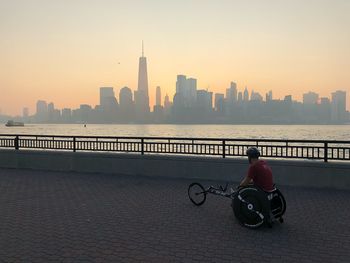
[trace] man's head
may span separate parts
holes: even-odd
[[[255,147],[251,147],[247,149],[246,153],[248,157],[249,164],[254,163],[259,159],[260,154],[259,150]]]

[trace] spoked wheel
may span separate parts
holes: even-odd
[[[205,202],[206,198],[206,193],[204,188],[201,184],[197,183],[191,183],[188,188],[188,195],[191,202],[197,206],[199,206],[203,204]]]
[[[265,194],[260,190],[254,187],[247,187],[240,189],[233,199],[233,210],[236,217],[240,222],[240,223],[249,228],[257,228],[263,225],[264,222],[268,223],[270,222],[268,216],[269,209],[269,205],[268,200]]]

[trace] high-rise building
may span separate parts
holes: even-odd
[[[133,98],[131,89],[127,87],[123,87],[120,91],[119,93],[119,97],[120,107],[122,109],[128,109],[133,106]]]
[[[243,95],[243,99],[245,102],[249,101],[249,95],[247,87],[245,87],[244,94]]]
[[[215,93],[215,100],[214,98],[215,104],[215,110],[218,112],[222,113],[224,110],[224,94],[219,93]]]
[[[188,100],[188,104],[191,106],[195,105],[197,92],[197,79],[193,78],[188,78],[187,81],[187,86]]]
[[[118,104],[117,100],[116,100],[113,87],[101,87],[100,90],[100,106],[102,110],[110,110],[115,108]]]
[[[168,94],[167,93],[164,99],[164,106],[165,110],[170,110],[170,109],[172,105],[172,103],[170,102]]]
[[[303,94],[303,104],[312,105],[314,105],[318,103],[319,95],[317,93],[313,92],[310,91],[310,92]]]
[[[233,103],[237,102],[237,84],[235,82],[231,82],[230,85],[231,86],[227,89],[226,90],[226,97],[227,101],[229,104],[233,104]]]
[[[139,63],[138,82],[138,88],[136,92],[135,90],[135,103],[138,116],[138,117],[142,119],[146,117],[150,111],[149,102],[148,84],[147,65],[147,61],[145,56],[144,58],[144,54],[143,41],[142,43],[142,55],[139,59]]]
[[[161,106],[161,90],[160,86],[157,86],[156,89],[156,106]]]
[[[253,101],[262,101],[263,99],[263,98],[258,92],[254,92],[252,89],[251,97],[250,100]]]
[[[347,120],[346,105],[346,93],[347,92],[338,90],[338,91],[332,93],[331,112],[331,120],[334,122],[344,122]]]
[[[134,117],[135,110],[134,106],[133,95],[131,89],[127,87],[124,87],[120,90],[119,95],[120,109],[121,117],[121,121],[126,122],[128,122],[133,121],[135,116]]]
[[[48,107],[46,101],[40,100],[36,102],[36,120],[40,122],[42,122],[47,121],[48,117]]]
[[[72,110],[69,108],[65,108],[63,109],[62,110],[62,121],[66,123],[69,122],[73,121],[72,120]]]
[[[292,95],[286,95],[284,99],[284,102],[288,103],[292,103]]]
[[[267,93],[266,94],[266,102],[272,101],[273,99],[272,90],[271,90]]]
[[[186,107],[192,107],[195,105],[197,94],[197,80],[193,78],[189,78],[187,79],[185,75],[178,75],[177,77],[176,86],[176,90],[177,98],[181,98],[181,103]]]
[[[197,108],[199,108],[200,109],[202,113],[212,111],[212,97],[213,93],[206,90],[197,90]]]
[[[79,121],[88,122],[90,118],[92,110],[92,107],[90,105],[86,104],[81,104],[79,110]]]

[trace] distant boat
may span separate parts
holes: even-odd
[[[5,125],[5,126],[10,127],[20,127],[24,126],[24,123],[22,122],[16,122],[12,120],[9,120]]]

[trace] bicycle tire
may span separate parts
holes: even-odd
[[[196,183],[191,183],[188,188],[188,196],[190,200],[193,204],[197,206],[201,206],[206,200],[206,193],[204,188],[201,184],[194,182]]]

